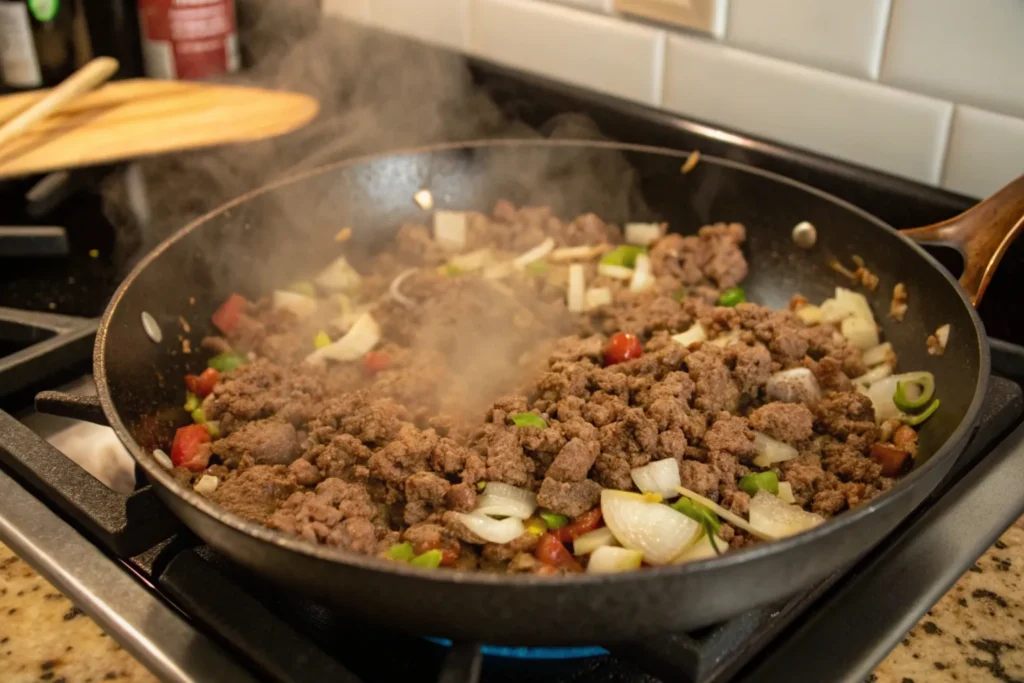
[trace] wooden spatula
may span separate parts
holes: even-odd
[[[301,94],[252,88],[190,82],[135,79],[108,84],[66,103],[58,111],[20,131],[18,135],[0,145],[0,178],[31,174],[66,168],[104,163],[149,155],[224,144],[250,141],[281,135],[303,126],[316,115],[319,105],[315,99]],[[13,119],[47,96],[47,90],[0,97],[0,122]]]

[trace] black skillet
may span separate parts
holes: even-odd
[[[353,160],[292,177],[238,199],[183,228],[144,258],[115,293],[100,327],[95,346],[95,376],[103,412],[170,510],[213,547],[242,565],[294,589],[352,611],[353,618],[368,618],[413,632],[479,642],[530,644],[610,643],[660,632],[694,629],[786,597],[849,565],[885,536],[934,489],[971,436],[989,375],[989,344],[973,307],[1024,215],[1024,178],[953,224],[919,230],[913,237],[956,242],[966,254],[963,288],[919,246],[865,211],[803,184],[733,162],[704,157],[690,173],[680,173],[686,152],[637,146],[564,141],[501,141],[443,146]],[[185,423],[182,376],[206,367],[204,354],[182,352],[182,338],[198,349],[213,309],[233,291],[253,298],[311,273],[342,251],[332,238],[342,226],[353,226],[354,238],[347,251],[371,250],[389,239],[402,221],[427,219],[412,195],[429,187],[439,208],[489,210],[500,197],[521,204],[551,204],[563,218],[592,211],[612,222],[662,219],[684,234],[713,221],[739,221],[748,227],[747,253],[752,271],[744,284],[751,301],[781,308],[797,291],[817,302],[848,282],[826,264],[833,257],[849,265],[857,253],[882,280],[877,291],[868,295],[885,335],[898,351],[901,368],[933,371],[942,408],[921,429],[921,451],[914,470],[889,492],[806,533],[703,562],[618,575],[555,578],[415,570],[406,566],[317,546],[239,518],[180,485],[149,454],[152,447],[168,447],[174,428]],[[897,324],[888,317],[889,299],[897,281],[907,284],[910,308],[905,321]],[[928,356],[924,339],[943,323],[952,326],[949,344],[943,356]],[[790,231],[802,220],[817,226],[817,244],[809,250],[794,245]],[[144,311],[154,315],[164,331],[162,344],[152,343],[139,320]]]

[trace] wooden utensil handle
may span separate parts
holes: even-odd
[[[946,221],[927,226],[902,230],[902,234],[921,243],[941,243],[959,248],[964,258],[964,269],[959,282],[976,308],[1000,262],[1010,245],[1024,226],[1024,174],[991,196],[961,214]]]
[[[112,77],[119,67],[118,61],[110,57],[97,57],[88,63],[50,91],[47,95],[25,110],[0,126],[0,146],[21,134],[31,126],[61,109],[72,100],[104,83]]]

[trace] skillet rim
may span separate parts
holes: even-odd
[[[406,579],[484,587],[551,587],[611,585],[625,590],[649,578],[673,576],[677,581],[691,574],[700,574],[796,551],[834,533],[838,534],[879,509],[892,504],[931,468],[937,467],[968,440],[983,404],[991,369],[990,345],[979,314],[956,279],[922,247],[873,214],[827,192],[779,174],[720,157],[701,154],[701,162],[761,176],[822,198],[897,236],[951,285],[974,324],[974,343],[978,349],[978,373],[972,400],[959,424],[940,448],[923,464],[869,503],[841,513],[809,531],[776,541],[756,545],[703,561],[616,574],[581,574],[554,577],[467,571],[422,571],[405,564],[307,542],[301,538],[242,518],[178,483],[160,464],[141,448],[122,421],[113,401],[106,377],[105,351],[108,331],[119,304],[135,280],[168,248],[215,218],[257,197],[319,175],[389,157],[418,155],[474,149],[495,149],[517,147],[582,147],[674,157],[683,160],[693,151],[608,141],[531,139],[485,139],[442,143],[358,156],[283,177],[236,197],[183,226],[147,253],[132,269],[115,291],[99,323],[93,352],[94,378],[100,403],[111,428],[157,488],[171,494],[233,531],[319,561],[338,563],[360,570],[396,574]]]

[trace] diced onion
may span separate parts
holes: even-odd
[[[689,546],[700,531],[699,523],[666,505],[649,501],[642,495],[618,490],[606,489],[601,492],[601,508],[603,517],[617,540],[625,547],[642,552],[645,561],[652,565],[662,565],[671,562]]]
[[[416,302],[403,295],[400,290],[401,285],[412,275],[418,271],[414,267],[404,271],[394,278],[389,287],[389,294],[392,299],[409,308],[415,308]]]
[[[891,419],[902,419],[905,415],[895,404],[894,397],[898,383],[904,381],[919,382],[923,380],[934,381],[931,373],[923,372],[912,372],[896,375],[892,375],[879,380],[866,387],[860,386],[857,390],[870,398],[875,414],[875,418],[878,423]]]
[[[890,342],[885,342],[864,351],[862,359],[867,366],[872,367],[884,363],[888,363],[892,359],[894,354],[892,346]]]
[[[598,264],[598,274],[610,278],[622,280],[632,280],[633,276],[633,269],[628,267],[611,264]]]
[[[467,240],[467,216],[464,212],[444,211],[437,211],[434,215],[434,240],[445,250],[451,252],[458,252],[465,248]]]
[[[724,348],[733,343],[740,341],[741,331],[737,329],[738,330],[732,330],[715,338],[708,343],[719,347]]]
[[[601,547],[619,545],[609,527],[604,526],[581,535],[573,541],[573,553],[578,556],[589,554]]]
[[[701,323],[697,322],[684,332],[672,336],[673,341],[686,346],[699,342],[707,341],[707,331]]]
[[[555,249],[549,254],[549,260],[556,263],[579,260],[588,260],[596,257],[608,250],[609,246],[605,242],[597,245],[589,245],[574,247],[566,247]]]
[[[141,315],[141,321],[144,331],[151,340],[155,343],[161,343],[163,336],[162,330],[154,317],[148,311],[143,311]]]
[[[758,454],[753,460],[754,464],[763,468],[767,468],[776,463],[796,458],[799,454],[797,450],[791,446],[785,443],[772,438],[760,432],[754,431],[754,446]]]
[[[531,516],[537,507],[537,495],[529,491],[500,482],[488,482],[483,494],[478,497],[474,513],[498,517],[514,517],[525,520]]]
[[[169,456],[162,449],[154,449],[152,452],[154,459],[163,467],[168,470],[172,470],[174,466]]]
[[[777,497],[761,489],[751,500],[749,508],[749,517],[751,526],[776,538],[791,536],[814,527],[824,522],[824,518],[819,515],[805,511],[799,506],[786,504]]]
[[[682,495],[691,500],[707,507],[731,524],[749,533],[762,540],[775,540],[775,537],[754,527],[746,520],[711,500],[684,487],[680,486],[678,490]]]
[[[272,305],[275,310],[286,310],[291,312],[300,318],[304,318],[314,314],[317,308],[317,303],[315,299],[298,293],[286,291],[276,290],[272,296]]]
[[[783,481],[778,483],[779,489],[778,494],[778,498],[785,503],[790,504],[795,504],[796,502],[793,492],[791,483],[787,481]]]
[[[633,480],[639,490],[645,493],[651,492],[660,494],[667,499],[678,496],[677,488],[681,483],[678,462],[674,459],[668,458],[651,462],[644,466],[632,469],[630,473]]]
[[[483,248],[468,253],[453,256],[448,260],[448,264],[463,272],[472,272],[483,268],[493,263],[494,258],[492,250],[488,248]]]
[[[512,274],[515,270],[514,262],[508,261],[490,265],[485,267],[482,274],[485,279],[496,280],[504,278]]]
[[[585,309],[585,289],[586,289],[584,268],[582,264],[573,264],[569,266],[568,278],[567,307],[570,312],[577,313],[582,313]]]
[[[590,288],[585,291],[585,306],[586,310],[592,310],[612,303],[613,299],[611,290],[605,286],[600,288]]]
[[[587,568],[587,573],[620,573],[639,569],[644,559],[644,554],[639,551],[620,547],[604,546],[595,550],[591,556]]]
[[[322,364],[325,360],[350,361],[360,358],[373,349],[380,340],[381,336],[380,327],[369,313],[363,313],[355,322],[347,333],[336,341],[315,351],[306,357],[305,362],[313,364]]]
[[[821,307],[824,322],[831,323],[839,322],[848,317],[854,317],[874,323],[874,317],[866,298],[861,294],[838,286],[835,291],[835,297],[822,303]]]
[[[414,200],[422,210],[428,211],[432,209],[434,205],[434,200],[430,190],[424,189],[414,193]]]
[[[710,537],[705,533],[689,548],[673,561],[672,564],[679,565],[698,560],[713,558],[728,551],[729,545],[727,542],[716,536],[715,541],[718,550],[717,554],[711,543]]]
[[[649,257],[645,254],[640,254],[636,256],[635,266],[630,284],[630,290],[634,292],[644,291],[654,286],[655,280],[651,270],[651,263]]]
[[[625,241],[630,244],[643,247],[647,247],[652,243],[662,237],[665,228],[665,224],[655,223],[628,223],[625,227]]]
[[[774,400],[791,403],[815,403],[821,396],[821,391],[819,383],[810,369],[801,367],[778,372],[769,377],[766,387],[768,397]]]
[[[840,328],[841,333],[851,345],[863,351],[879,346],[879,336],[875,322],[855,317],[850,317],[842,320]]]
[[[216,476],[208,475],[203,475],[193,487],[195,492],[201,495],[206,496],[210,495],[215,492],[219,484],[219,480]]]
[[[529,264],[544,258],[554,249],[555,243],[552,238],[547,238],[536,246],[512,260],[516,268],[524,268]]]
[[[853,383],[857,385],[868,386],[880,380],[884,379],[892,374],[892,367],[886,364],[882,364],[874,367],[866,373],[853,379]]]
[[[951,329],[949,324],[945,324],[936,329],[935,334],[936,340],[938,344],[938,353],[934,353],[931,355],[941,355],[945,350],[948,344]]]
[[[455,513],[455,517],[472,533],[489,543],[502,544],[508,543],[524,534],[526,530],[522,520],[515,517],[509,517],[499,520],[475,512],[473,513]]]
[[[314,282],[323,289],[334,292],[339,291],[350,292],[358,289],[361,281],[361,276],[348,262],[344,256],[340,256],[313,278]]]
[[[823,315],[822,310],[820,307],[812,305],[805,305],[796,311],[795,313],[805,324],[810,325],[819,324],[823,322]]]

